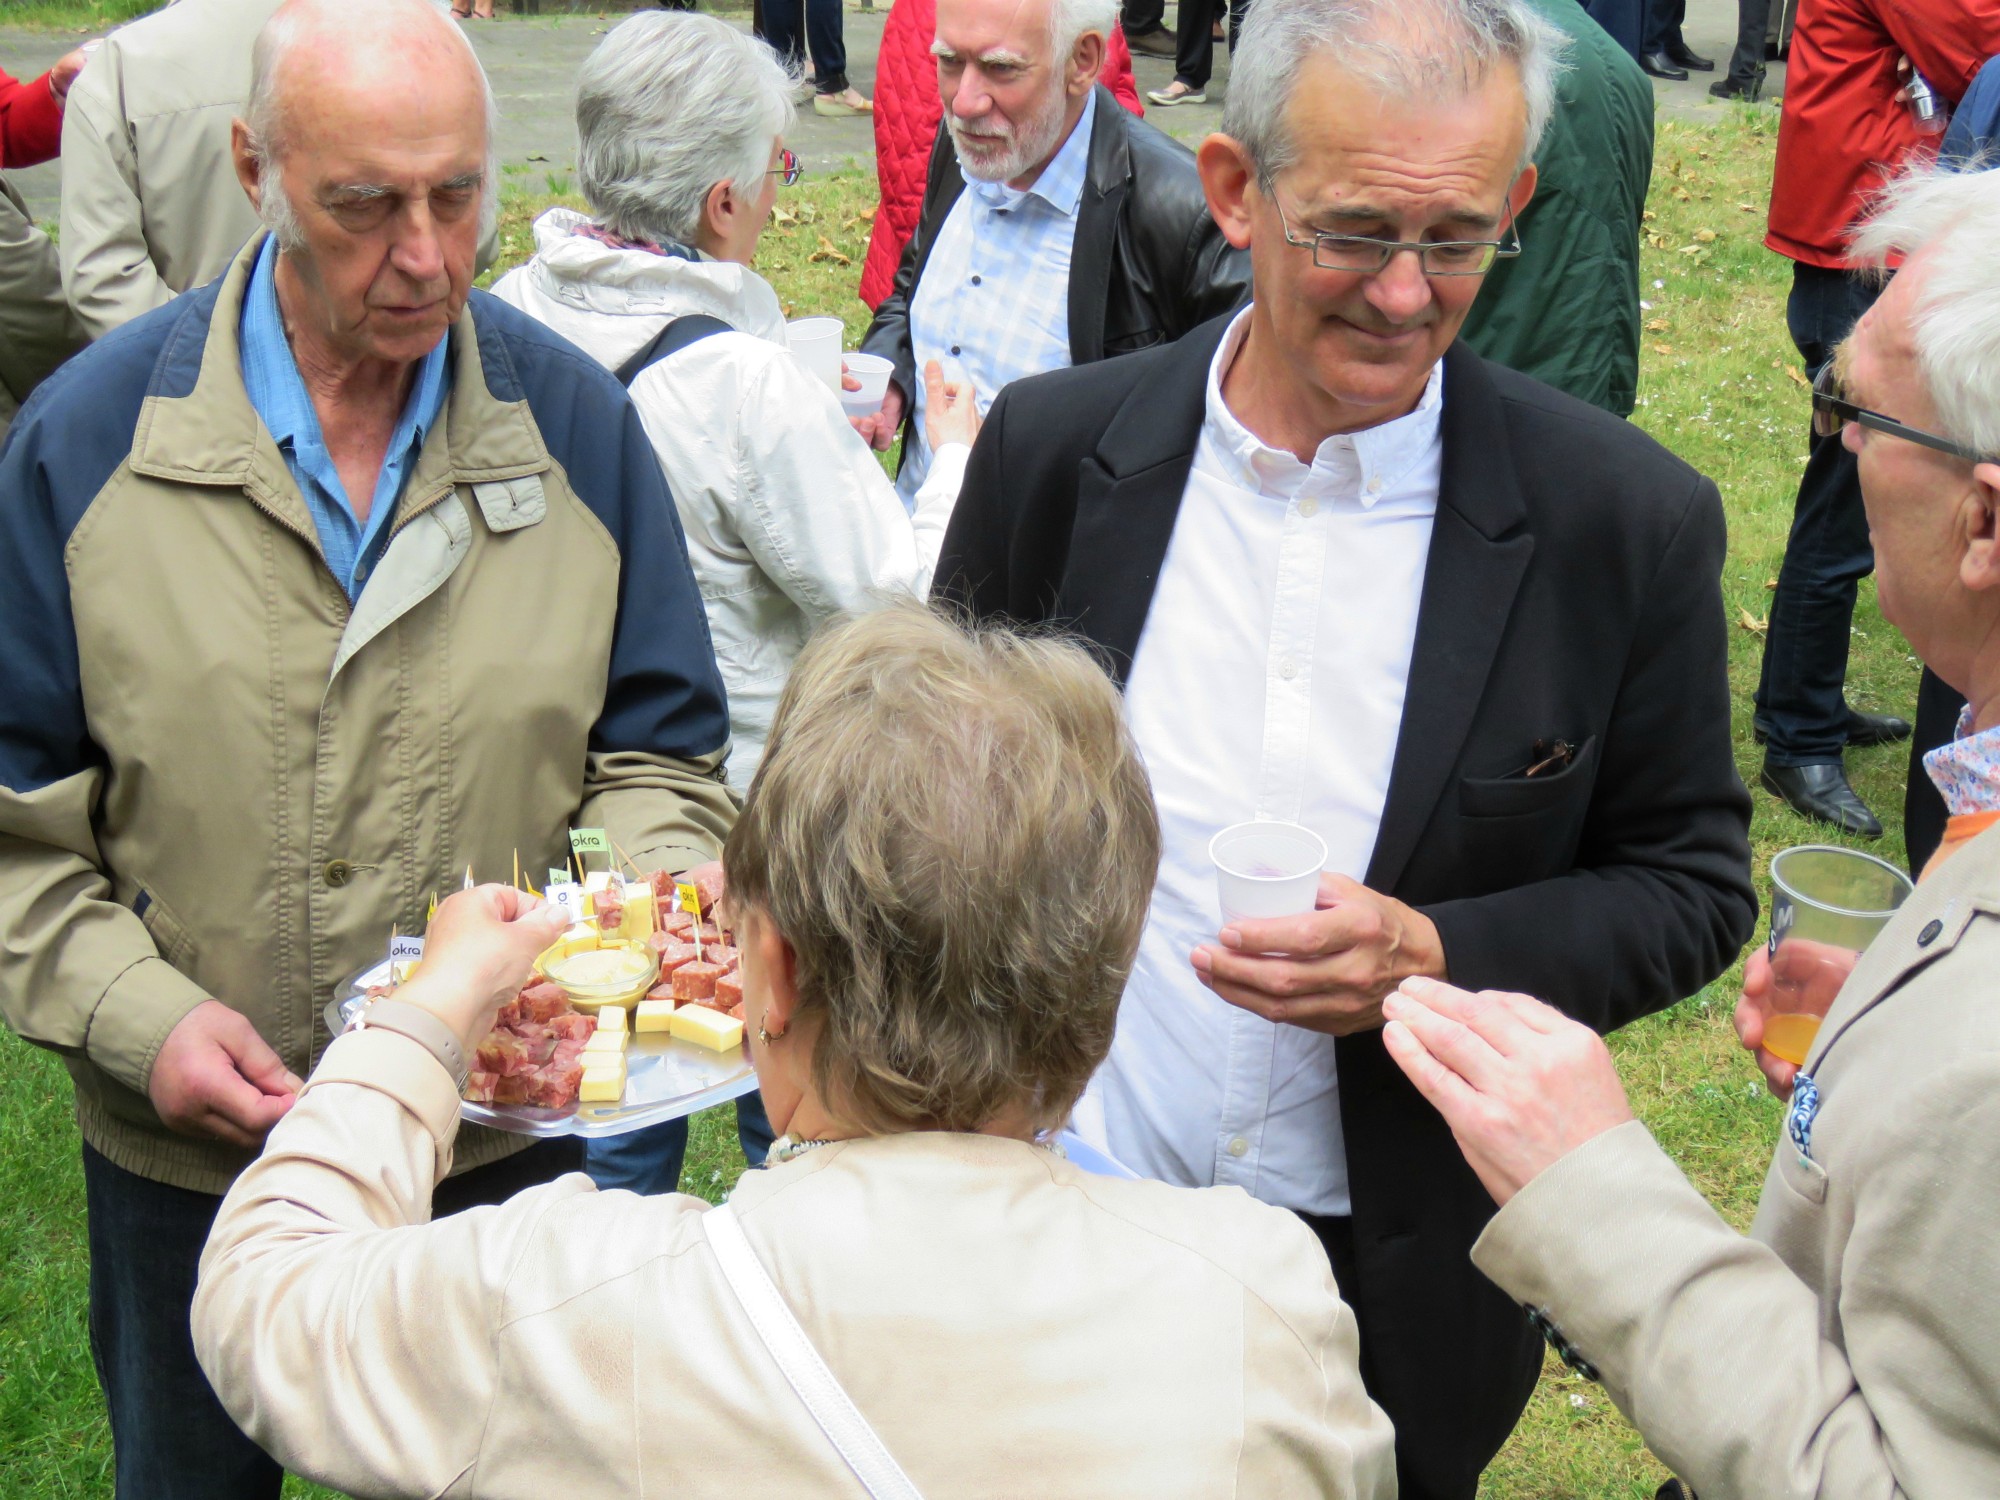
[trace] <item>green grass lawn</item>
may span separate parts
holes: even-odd
[[[1644,271],[1648,309],[1638,423],[1720,483],[1731,525],[1724,603],[1732,624],[1731,668],[1739,767],[1753,781],[1759,761],[1749,722],[1764,621],[1788,526],[1791,498],[1805,449],[1807,402],[1782,317],[1789,265],[1760,248],[1776,114],[1747,109],[1717,126],[1661,125]],[[66,1079],[52,1058],[0,1035],[0,1408],[0,1494],[14,1500],[109,1494],[109,1449],[86,1342],[82,1186]],[[1636,1109],[1730,1222],[1749,1223],[1780,1115],[1729,1031],[1736,970],[1696,997],[1612,1039]],[[1647,1500],[1665,1472],[1597,1388],[1552,1364],[1519,1430],[1490,1470],[1483,1494],[1497,1500]],[[760,263],[794,314],[834,313],[858,336],[867,316],[853,294],[874,199],[872,179],[860,173],[809,179],[783,196]],[[1865,587],[1854,630],[1850,696],[1862,707],[1907,709],[1914,696],[1917,667]],[[698,1117],[684,1185],[713,1201],[728,1191],[742,1165],[727,1110]],[[1877,851],[1898,860],[1904,755],[1899,746],[1849,756],[1856,784],[1891,829]],[[503,218],[504,267],[527,257],[531,216],[569,190],[562,173],[509,176]],[[1788,844],[1825,838],[1759,792],[1753,828],[1760,882],[1770,855]],[[287,1494],[327,1493],[297,1482]]]

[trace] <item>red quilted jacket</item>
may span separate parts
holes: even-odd
[[[894,0],[881,39],[874,89],[874,124],[880,197],[860,284],[860,298],[873,310],[890,291],[901,254],[917,225],[926,181],[927,164],[942,113],[935,65],[929,50],[935,34],[935,0]],[[1132,114],[1142,116],[1128,48],[1121,28],[1114,26],[1100,80]]]

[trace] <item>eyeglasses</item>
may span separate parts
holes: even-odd
[[[1509,203],[1503,224],[1507,238],[1500,240],[1413,242],[1391,241],[1373,237],[1315,232],[1308,238],[1295,237],[1277,194],[1266,183],[1266,190],[1276,206],[1287,243],[1312,250],[1315,267],[1373,276],[1385,270],[1396,255],[1405,251],[1416,253],[1425,276],[1467,276],[1485,274],[1497,258],[1520,256],[1522,247]]]
[[[1864,409],[1847,399],[1835,359],[1823,366],[1812,387],[1812,430],[1822,438],[1836,437],[1849,422],[1976,463],[1996,462],[2000,460],[1948,438],[1906,425],[1880,413]]]
[[[787,187],[796,185],[803,173],[803,166],[797,155],[788,148],[781,148],[779,154],[780,166],[768,170],[767,175],[780,175],[782,184]]]

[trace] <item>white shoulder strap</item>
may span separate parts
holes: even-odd
[[[703,1228],[724,1275],[754,1329],[810,1413],[873,1500],[921,1500],[921,1496],[820,1357],[747,1240],[729,1205],[725,1204],[702,1214]]]

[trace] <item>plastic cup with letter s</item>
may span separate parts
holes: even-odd
[[[1771,1012],[1766,1019],[1762,1046],[1774,1056],[1802,1066],[1822,1023],[1824,1010],[1860,954],[1889,921],[1914,887],[1903,871],[1874,856],[1838,846],[1808,845],[1785,849],[1771,860],[1772,898],[1770,934],[1767,947],[1773,973]]]
[[[1329,856],[1325,840],[1308,828],[1284,821],[1251,821],[1225,828],[1211,839],[1210,854],[1216,869],[1222,920],[1275,918],[1310,913],[1315,909],[1320,875]]]
[[[840,398],[845,414],[851,417],[872,416],[880,410],[886,397],[886,390],[894,369],[893,362],[885,357],[856,352],[844,356],[845,373],[860,380],[860,390],[840,390]]]
[[[841,391],[841,352],[845,326],[840,319],[831,317],[810,317],[789,322],[786,326],[788,347],[809,371],[838,395]]]

